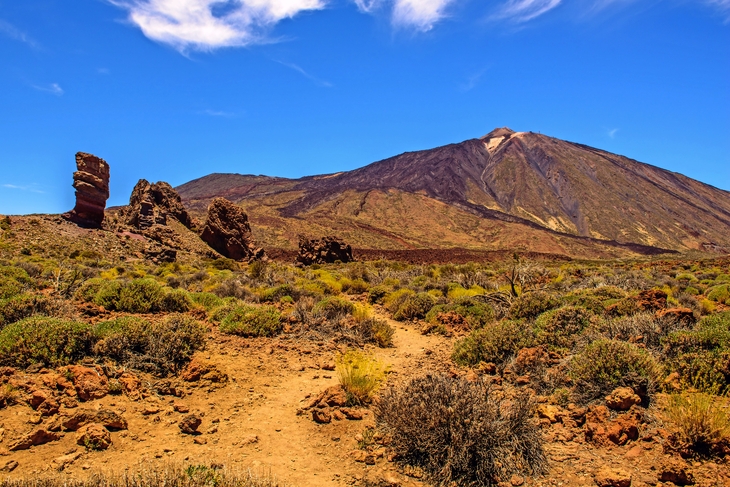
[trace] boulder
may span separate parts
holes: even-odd
[[[90,423],[82,428],[77,436],[77,444],[85,447],[90,450],[106,450],[112,444],[110,432],[100,424],[96,423]]]
[[[312,411],[312,419],[317,423],[322,424],[326,424],[332,422],[332,415],[328,410],[324,409],[316,409]]]
[[[79,398],[83,401],[87,401],[93,399],[99,399],[107,395],[109,391],[108,380],[100,366],[89,367],[78,365],[71,365],[67,367],[68,372],[74,377],[72,381]]]
[[[11,451],[27,450],[32,446],[36,446],[58,440],[61,436],[60,434],[41,428],[39,428],[13,442],[8,449]]]
[[[231,259],[239,261],[249,261],[264,258],[264,250],[256,247],[252,237],[251,230],[246,213],[239,207],[233,203],[223,198],[215,198],[209,206],[208,213],[200,238],[220,254]]]
[[[198,429],[202,422],[199,416],[195,414],[189,414],[184,417],[179,421],[178,426],[182,433],[194,435],[195,434],[199,434]]]
[[[684,460],[675,458],[669,458],[662,462],[658,471],[658,480],[664,482],[672,482],[673,484],[682,486],[694,484],[694,477],[689,469],[689,465]]]
[[[193,226],[193,220],[183,205],[179,195],[167,182],[158,182],[153,184],[144,179],[140,179],[133,189],[128,206],[121,210],[119,215],[121,222],[139,230],[149,230],[155,225],[168,225],[168,218],[174,218],[188,228]]]
[[[607,407],[614,410],[623,411],[629,410],[632,406],[641,404],[641,398],[634,392],[632,388],[626,387],[620,387],[613,390],[613,392],[605,398],[606,404]]]
[[[102,159],[90,154],[78,152],[76,156],[77,171],[73,175],[73,186],[76,190],[76,203],[74,209],[67,213],[63,214],[63,217],[81,226],[92,228],[100,228],[104,219],[104,212],[109,193],[109,181],[110,175],[108,163]]]
[[[674,308],[662,309],[656,312],[656,317],[660,319],[670,319],[688,326],[693,325],[697,320],[692,309],[681,307],[676,307]]]
[[[319,239],[309,239],[304,236],[299,236],[299,251],[296,260],[298,264],[305,265],[332,263],[339,261],[344,263],[354,261],[351,246],[335,236],[326,236]]]

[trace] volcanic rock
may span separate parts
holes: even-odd
[[[76,190],[76,203],[74,209],[62,216],[82,226],[93,228],[100,228],[104,219],[104,212],[109,193],[109,181],[110,175],[108,163],[102,159],[90,154],[78,152],[76,156],[77,171],[73,174],[74,181],[73,186]]]
[[[224,198],[214,198],[208,209],[208,215],[204,225],[201,237],[209,246],[224,256],[236,260],[255,260],[264,257],[264,250],[256,247],[253,241],[247,215],[242,209]]]
[[[337,237],[331,236],[327,236],[320,239],[309,239],[300,235],[299,242],[299,251],[296,262],[305,265],[332,263],[339,261],[343,263],[354,261],[351,246]]]
[[[178,426],[182,433],[194,435],[199,434],[198,429],[202,422],[199,416],[193,414],[189,414],[181,419],[178,424]]]
[[[148,230],[155,225],[167,225],[170,216],[189,228],[193,226],[192,219],[183,205],[180,196],[167,182],[159,182],[152,184],[144,179],[140,179],[133,189],[130,199],[129,206],[120,211],[120,217],[123,223],[140,230]]]
[[[90,423],[83,427],[80,431],[77,437],[77,444],[85,447],[90,450],[105,450],[110,447],[112,442],[110,432],[100,424],[96,423]]]

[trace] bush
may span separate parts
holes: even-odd
[[[253,306],[244,304],[233,307],[220,322],[220,332],[248,337],[255,336],[272,336],[278,333],[281,329],[281,314],[275,307],[269,306]]]
[[[406,297],[393,315],[393,319],[400,321],[420,319],[425,317],[426,315],[435,304],[435,299],[427,293],[419,293],[414,295],[410,295]]]
[[[336,320],[347,315],[351,315],[354,311],[355,307],[351,302],[336,296],[330,296],[316,303],[312,310],[315,316],[321,317],[330,320]]]
[[[707,299],[719,303],[730,304],[730,285],[726,284],[715,286],[709,289],[707,295]]]
[[[416,294],[413,290],[406,288],[402,288],[387,294],[383,300],[384,308],[392,314],[395,314],[408,297],[412,296]]]
[[[151,313],[159,310],[159,305],[163,294],[161,286],[155,281],[151,279],[134,279],[122,287],[113,308],[118,311],[133,313]]]
[[[84,323],[38,316],[25,319],[9,325],[0,330],[0,365],[24,368],[34,363],[39,363],[49,366],[56,366],[65,365],[81,359],[89,353],[92,341],[90,325]]]
[[[509,400],[495,394],[481,382],[471,383],[463,379],[444,376],[415,378],[399,388],[390,389],[382,394],[375,406],[376,425],[390,438],[390,447],[397,456],[399,462],[422,468],[434,485],[490,486],[515,474],[536,475],[547,472],[548,465],[540,429],[533,419],[534,404],[526,393]]]
[[[49,298],[43,295],[25,294],[21,294],[11,298],[0,300],[0,329],[7,325],[38,314],[45,314],[50,311],[52,307]]]
[[[370,317],[362,319],[357,322],[357,334],[365,343],[374,343],[383,348],[387,348],[393,346],[393,337],[395,330],[385,321]]]
[[[515,299],[512,303],[509,310],[510,316],[514,319],[532,319],[558,305],[558,302],[548,294],[544,292],[532,292],[528,293],[524,293]]]
[[[121,281],[104,281],[99,287],[97,292],[93,298],[93,302],[98,305],[103,307],[108,310],[116,310],[116,308],[123,285]],[[90,293],[91,289],[87,291]],[[79,291],[84,288],[82,287]],[[86,295],[85,291],[84,295]]]
[[[188,292],[182,289],[175,289],[168,291],[164,291],[157,306],[157,310],[164,312],[185,312],[190,310],[193,306],[193,302]]]
[[[535,324],[536,338],[538,344],[546,344],[550,349],[563,351],[567,351],[572,349],[576,342],[577,338],[590,323],[590,316],[588,312],[581,308],[573,306],[564,306],[564,307],[549,311],[542,314],[536,319]]]
[[[647,351],[627,342],[604,339],[599,339],[590,344],[579,354],[572,359],[569,365],[569,374],[576,384],[576,393],[585,401],[601,398],[611,392],[618,387],[632,387],[641,398],[644,404],[648,406],[650,396],[654,391],[660,376],[660,369],[656,361]]]
[[[383,304],[385,298],[389,291],[387,287],[383,286],[376,286],[371,288],[368,292],[368,303],[373,304]]]
[[[431,308],[425,317],[426,321],[435,324],[439,324],[437,317],[441,313],[454,313],[462,317],[471,329],[480,328],[494,321],[495,315],[493,308],[489,305],[473,298],[463,298],[454,303],[443,305],[437,305]]]
[[[75,298],[84,302],[95,302],[97,296],[103,287],[104,287],[110,282],[102,278],[91,278],[84,282],[76,291],[74,295]]]
[[[722,408],[712,396],[700,393],[692,394],[674,394],[670,396],[665,412],[664,417],[671,425],[675,433],[670,440],[674,447],[704,456],[710,456],[718,453],[722,444],[730,444],[730,414]]]
[[[298,293],[291,285],[287,284],[283,284],[274,287],[265,289],[260,292],[259,296],[261,301],[266,302],[276,302],[280,301],[282,297],[288,296],[293,297],[298,297]]]
[[[492,362],[500,366],[520,349],[533,345],[534,337],[530,328],[522,322],[512,321],[502,321],[471,332],[470,335],[456,342],[452,356],[453,360],[460,365],[473,366],[483,362]]]
[[[362,405],[370,403],[374,394],[384,381],[386,370],[383,364],[373,357],[358,351],[352,350],[338,357],[336,361],[336,371],[341,385],[345,391],[349,405]]]
[[[209,311],[223,304],[223,299],[219,297],[215,294],[208,292],[198,292],[194,293],[190,293],[190,297],[194,303],[202,306],[208,311]]]
[[[182,365],[188,362],[195,351],[203,348],[205,343],[206,329],[203,325],[192,318],[182,314],[169,314],[162,321],[152,322],[132,316],[123,317],[100,323],[93,330],[97,342],[94,347],[95,354],[112,358],[128,366],[162,375],[166,375],[178,371]]]

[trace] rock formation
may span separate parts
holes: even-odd
[[[193,225],[192,219],[186,210],[178,193],[167,182],[159,182],[152,184],[142,178],[135,186],[131,195],[129,205],[119,213],[122,223],[141,230],[148,230],[154,225],[167,225],[167,218],[172,217],[190,229]]]
[[[82,226],[94,228],[100,228],[104,219],[104,212],[109,193],[109,183],[110,173],[108,163],[102,159],[90,154],[78,152],[76,156],[77,171],[73,174],[74,181],[73,185],[76,190],[76,203],[74,209],[62,216]]]
[[[296,262],[305,265],[310,265],[316,263],[332,263],[339,261],[344,263],[354,261],[351,246],[338,238],[333,236],[329,236],[319,239],[308,239],[304,236],[300,236],[299,241],[299,251]]]
[[[208,215],[204,225],[201,237],[210,247],[226,257],[236,260],[254,260],[264,257],[263,249],[255,247],[252,237],[247,215],[242,209],[224,198],[214,198],[208,209]]]

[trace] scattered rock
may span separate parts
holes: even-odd
[[[322,237],[321,239],[309,239],[303,236],[299,236],[299,252],[296,259],[297,264],[306,265],[332,263],[339,261],[343,263],[354,261],[351,246],[337,237],[331,236]]]
[[[124,393],[129,397],[133,399],[138,399],[141,395],[141,382],[138,377],[132,374],[128,373],[124,373],[119,377],[119,381],[122,386]]]
[[[177,402],[173,404],[173,408],[176,412],[185,414],[189,412],[189,408],[187,405]]]
[[[7,473],[14,471],[19,465],[18,461],[12,460],[8,460],[0,469],[0,471],[5,472],[9,472]]]
[[[676,458],[669,458],[662,462],[658,471],[658,480],[665,482],[670,482],[682,486],[695,484],[693,475],[689,470],[689,465],[683,460]]]
[[[52,464],[57,471],[62,471],[69,465],[70,465],[83,455],[81,452],[76,452],[68,454],[55,458],[52,462]]]
[[[365,414],[364,410],[355,408],[341,408],[339,411],[344,415],[346,419],[351,420],[362,420]]]
[[[324,409],[312,409],[312,417],[315,422],[321,424],[326,424],[332,422],[332,416],[328,410]]]
[[[515,474],[511,476],[510,480],[510,484],[515,487],[518,487],[523,485],[525,481],[526,480],[522,477],[516,474]]]
[[[309,403],[308,408],[344,407],[347,403],[347,395],[341,385],[335,385],[337,386],[332,386],[326,389],[322,392]]]
[[[79,430],[76,441],[78,445],[80,445],[90,450],[106,450],[112,444],[110,432],[100,424],[96,423],[89,423]]]
[[[62,436],[58,433],[39,428],[13,442],[9,447],[9,451],[16,451],[29,449],[32,446],[37,446],[58,440]]]
[[[607,407],[614,410],[623,411],[629,410],[631,406],[641,404],[641,398],[629,387],[618,387],[609,395],[605,399]]]
[[[195,414],[189,414],[184,417],[179,421],[178,426],[182,433],[194,435],[199,434],[198,429],[202,422],[199,416]]]
[[[604,466],[597,471],[594,475],[594,480],[598,487],[631,487],[631,474],[621,469]]]
[[[67,213],[63,214],[63,217],[81,226],[92,228],[100,228],[104,219],[104,212],[109,193],[109,181],[110,175],[108,163],[102,159],[87,153],[77,152],[76,157],[77,170],[73,176],[73,185],[76,190],[76,203],[74,209]]]
[[[109,390],[107,378],[100,366],[89,367],[80,365],[70,365],[65,368],[73,377],[72,382],[78,396],[81,400],[86,401],[93,399],[99,399],[107,395]]]
[[[538,417],[548,419],[552,423],[556,423],[560,421],[564,413],[560,407],[554,405],[548,404],[538,404],[537,409]]]
[[[201,239],[223,256],[239,261],[249,261],[264,258],[264,249],[256,248],[254,243],[247,215],[242,209],[224,198],[214,198],[208,209],[208,214],[201,235]]]

